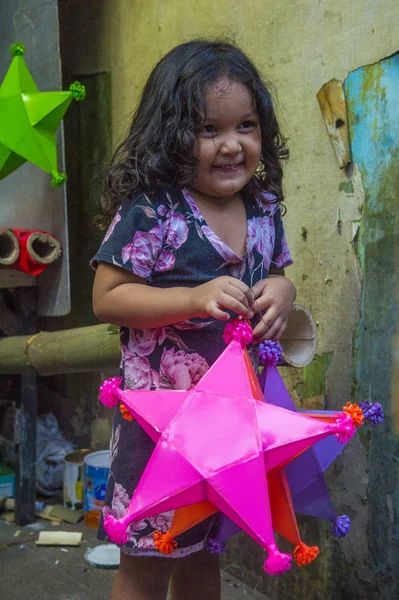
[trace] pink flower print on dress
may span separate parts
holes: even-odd
[[[112,502],[111,507],[111,512],[114,517],[119,519],[123,517],[130,503],[130,499],[124,487],[120,483],[115,483]]]
[[[275,266],[278,268],[286,267],[293,263],[290,252],[285,236],[284,234],[281,240],[282,249],[282,253],[277,257],[274,267]]]
[[[143,278],[147,278],[150,276],[155,263],[162,249],[163,235],[164,226],[158,225],[147,232],[137,231],[134,236],[133,242],[125,246],[122,250],[122,259],[124,263],[131,260],[133,273]]]
[[[165,223],[166,230],[166,234],[165,243],[172,248],[175,249],[179,248],[187,239],[188,235],[188,226],[186,220],[183,215],[177,213],[172,210],[168,212],[167,217]]]
[[[148,390],[153,387],[158,389],[160,379],[158,373],[151,366],[147,358],[142,357],[131,354],[126,346],[122,346],[122,357],[124,366],[125,380],[127,388],[132,389],[143,389]]]
[[[113,516],[118,519],[123,517],[130,503],[130,499],[124,487],[120,483],[115,483],[112,502],[110,511]],[[127,533],[129,537],[132,542],[136,543],[135,535],[140,531],[147,527],[146,521],[142,520],[131,523],[127,529]],[[103,510],[104,516],[106,516],[106,512]]]
[[[173,514],[174,516],[174,510],[163,513],[149,517],[148,521],[152,528],[162,533],[166,533],[170,528],[172,524]]]
[[[269,269],[274,247],[275,235],[274,227],[272,218],[268,216],[263,217],[254,217],[248,221],[248,250],[252,252],[253,246],[260,253],[263,258],[265,268]]]
[[[160,367],[161,383],[160,387],[172,387],[179,390],[187,390],[196,385],[209,368],[208,361],[197,353],[187,353],[181,350],[177,351],[177,353],[173,348],[169,350],[164,350],[161,358]]]
[[[210,227],[206,225],[202,225],[201,229],[207,238],[208,240],[217,251],[225,262],[225,264],[234,263],[240,262],[242,259],[235,254],[213,231]]]
[[[137,541],[135,536],[141,531],[147,527],[147,523],[143,520],[139,520],[139,521],[132,522],[128,527],[127,529],[127,533],[129,537],[129,541],[134,543],[137,544]]]
[[[160,254],[158,259],[154,267],[154,271],[159,272],[164,272],[169,271],[173,269],[175,264],[175,257],[171,251],[167,250],[163,250]]]
[[[165,339],[166,335],[164,328],[157,328],[148,330],[130,329],[130,337],[128,345],[128,351],[136,355],[141,357],[150,355],[154,350],[157,344],[161,345]]]
[[[257,240],[258,231],[257,230],[257,218],[253,218],[248,220],[247,235],[247,249],[248,253],[252,252],[254,247]]]
[[[162,217],[166,215],[167,211],[167,209],[164,205],[160,205],[157,209],[157,211],[158,215],[162,216]]]
[[[199,330],[213,323],[216,323],[214,319],[207,321],[203,321],[199,323],[194,323],[194,322],[190,320],[186,320],[179,323],[173,325],[174,330],[175,329],[182,330]]]
[[[188,205],[189,205],[195,219],[200,220],[204,220],[202,215],[199,210],[194,200],[191,196],[187,190],[183,189],[183,194]]]
[[[258,206],[264,214],[267,212],[269,216],[273,216],[280,207],[280,204],[276,200],[276,196],[270,193],[266,192],[262,192],[260,196],[257,194],[256,201]]]
[[[114,217],[110,225],[104,238],[102,243],[104,244],[109,239],[113,232],[117,223],[121,220],[121,214],[120,216],[121,207],[120,207]]]
[[[257,240],[254,246],[263,257],[269,257],[269,263],[273,253],[275,237],[274,223],[272,218],[268,216],[258,218],[258,226],[257,224],[258,233]]]
[[[139,539],[138,544],[137,542],[137,547],[144,548],[155,548],[154,540],[152,536],[152,535],[148,536],[145,536]]]

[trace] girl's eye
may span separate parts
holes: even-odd
[[[253,121],[243,121],[245,122],[241,123],[240,128],[244,129],[248,129],[255,128],[257,125],[257,123]]]
[[[216,127],[213,125],[208,125],[210,124],[206,125],[205,125],[201,128],[200,133],[206,133],[211,134],[216,132]]]

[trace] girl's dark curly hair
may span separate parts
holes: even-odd
[[[106,175],[98,224],[106,225],[116,212],[122,200],[131,196],[137,190],[145,190],[155,194],[162,186],[173,185],[190,188],[196,176],[198,160],[192,153],[197,134],[205,117],[205,94],[220,78],[225,77],[245,85],[253,96],[259,118],[262,142],[260,165],[255,175],[245,189],[250,193],[260,189],[275,194],[278,203],[283,201],[281,161],[288,158],[289,153],[281,137],[269,89],[248,57],[234,44],[221,41],[210,41],[194,40],[175,47],[159,61],[146,82],[139,105],[134,115],[128,136],[115,151]]]

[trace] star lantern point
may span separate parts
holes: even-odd
[[[49,173],[53,176],[52,185],[58,185],[66,182],[66,175],[58,172],[57,163],[56,131],[65,113],[73,99],[80,100],[85,97],[85,88],[78,81],[71,84],[69,91],[40,92],[37,87],[23,57],[24,49],[23,44],[14,44],[11,48],[13,59],[0,87],[0,179],[4,178],[24,163],[28,161]]]

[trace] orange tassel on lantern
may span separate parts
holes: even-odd
[[[302,542],[294,549],[293,556],[295,561],[298,566],[305,566],[309,564],[318,557],[319,553],[319,547],[315,546],[310,547]]]
[[[128,421],[132,421],[133,419],[133,418],[130,412],[123,403],[120,403],[120,411],[122,415],[122,417]]]
[[[177,543],[169,532],[163,534],[158,531],[153,534],[154,543],[155,547],[160,553],[165,554],[172,554],[177,547]]]
[[[360,427],[363,423],[364,421],[364,417],[362,409],[360,408],[358,404],[347,402],[343,409],[347,415],[351,417],[356,428]]]

